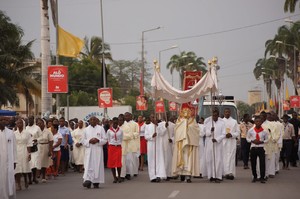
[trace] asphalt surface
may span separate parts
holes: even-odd
[[[293,167],[289,170],[282,170],[273,178],[268,180],[266,184],[262,184],[259,182],[251,183],[251,169],[245,170],[240,166],[237,166],[237,178],[233,180],[225,180],[219,184],[209,182],[207,179],[192,179],[192,183],[180,182],[180,180],[163,181],[160,183],[150,183],[146,167],[137,177],[133,177],[130,181],[126,180],[126,182],[114,184],[110,169],[105,169],[105,184],[101,184],[99,189],[87,189],[82,186],[82,174],[71,171],[64,176],[60,176],[54,180],[48,180],[47,183],[40,183],[36,185],[32,185],[26,190],[17,191],[17,199],[59,199],[63,198],[72,199],[95,199],[99,198],[108,199],[148,199],[152,198],[161,199],[168,198],[183,199],[206,198],[215,199],[213,198],[224,199],[231,198],[252,199],[284,199],[299,198],[300,190],[300,168]]]

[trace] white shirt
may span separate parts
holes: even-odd
[[[257,145],[253,143],[250,142],[253,141],[256,139],[256,133],[254,129],[256,127],[252,128],[247,132],[247,138],[246,138],[249,143],[251,143],[251,148],[254,147],[264,147],[264,144],[265,143],[268,142],[269,138],[268,137],[268,133],[264,130],[258,133],[260,140],[260,141],[265,142],[263,143],[258,145]]]
[[[108,129],[107,133],[108,141],[109,145],[120,145],[122,144],[123,136],[123,132],[119,127],[116,129],[115,130],[112,126],[112,128]]]
[[[53,146],[57,144],[59,139],[62,139],[63,138],[61,134],[62,133],[57,132],[54,136],[53,134]],[[52,150],[54,151],[60,151],[60,145],[58,146],[57,147]]]

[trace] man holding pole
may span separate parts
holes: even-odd
[[[205,154],[206,158],[207,174],[208,179],[212,182],[220,183],[222,179],[223,169],[223,159],[222,155],[223,145],[222,141],[226,136],[225,125],[224,121],[220,118],[219,117],[219,110],[214,108],[212,116],[208,118],[204,121],[204,129],[206,138],[205,143]]]

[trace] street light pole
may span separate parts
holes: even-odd
[[[142,84],[141,86],[140,95],[144,95],[144,71],[145,65],[144,50],[144,34],[147,32],[154,31],[159,29],[161,28],[160,26],[155,28],[142,31],[142,54],[141,52],[142,56],[141,54],[142,61],[141,76],[141,84]]]
[[[159,51],[159,65],[161,68],[161,54],[162,52],[170,50],[178,47],[178,45],[174,45],[170,47]]]
[[[103,88],[106,88],[107,87],[106,82],[106,73],[105,60],[104,51],[105,53],[104,46],[104,28],[103,11],[103,4],[102,0],[100,0],[100,5],[101,17],[101,21],[102,37],[102,45],[101,43],[102,47],[102,68],[103,84]],[[108,117],[107,116],[107,108],[104,108],[104,118]]]

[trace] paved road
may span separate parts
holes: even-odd
[[[105,170],[106,183],[101,185],[101,189],[86,189],[82,187],[82,175],[77,173],[70,172],[64,176],[59,176],[57,180],[50,180],[45,184],[31,185],[27,190],[17,191],[17,199],[59,199],[63,198],[70,199],[95,199],[99,198],[112,199],[119,199],[123,198],[128,199],[161,199],[170,198],[181,199],[208,198],[212,199],[216,198],[221,199],[233,198],[250,199],[269,199],[282,199],[299,198],[300,190],[300,168],[291,168],[291,170],[283,170],[273,179],[269,179],[266,184],[256,183],[251,183],[251,170],[244,170],[240,165],[237,169],[237,178],[232,181],[226,180],[219,184],[211,183],[206,179],[192,179],[193,182],[189,184],[176,180],[168,182],[154,183],[149,183],[148,174],[146,170],[140,173],[138,177],[134,177],[132,180],[119,184],[113,184],[110,170]]]

